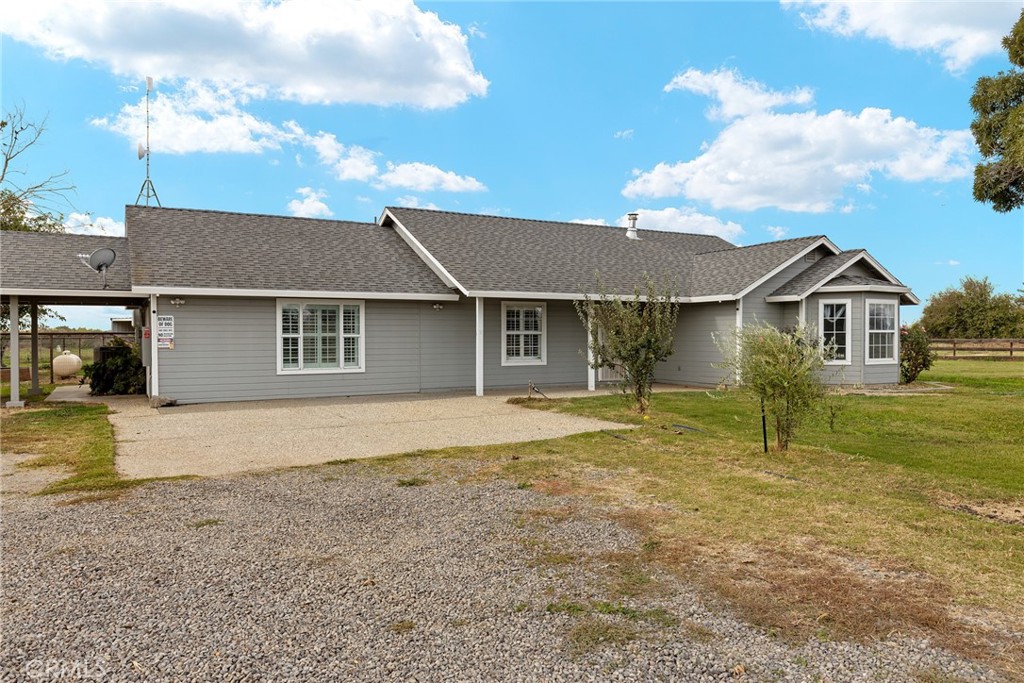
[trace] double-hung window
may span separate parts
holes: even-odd
[[[850,321],[851,300],[847,299],[840,300],[821,300],[820,305],[820,331],[824,348],[832,350],[832,355],[827,364],[850,364],[850,331],[849,327]]]
[[[360,372],[364,370],[364,306],[362,301],[297,301],[279,300],[277,310],[278,316],[278,372],[282,374],[301,373]]]
[[[867,299],[866,304],[866,354],[865,363],[873,364],[896,363],[898,358],[896,321],[897,315],[897,303],[890,301]]]
[[[503,302],[501,311],[502,317],[502,365],[546,365],[546,303],[536,303]]]

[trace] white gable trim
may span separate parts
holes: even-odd
[[[369,292],[300,290],[250,289],[171,287],[158,287],[141,286],[132,288],[133,293],[126,296],[136,296],[140,294],[239,297],[260,297],[318,299],[351,299],[425,301],[459,301],[459,296],[453,293],[447,294]]]
[[[800,294],[765,297],[766,302],[777,303],[799,301],[818,291],[841,292],[868,291],[896,292],[905,294],[915,305],[921,302],[906,286],[901,284],[897,279],[866,251],[861,252],[830,273],[815,284],[808,287]],[[876,285],[856,286],[826,286],[826,283],[839,276],[849,268],[863,259],[893,285],[889,287]]]
[[[406,243],[443,282],[450,288],[456,289],[466,296],[472,296],[451,274],[411,233],[389,210],[385,209],[378,223],[383,226],[385,218],[390,218],[393,223],[395,231],[399,234]]]
[[[827,237],[821,237],[813,243],[790,258],[771,271],[755,281],[733,297],[735,298],[742,298],[759,286],[788,267],[819,247],[824,246],[837,255],[840,251],[837,246]]]

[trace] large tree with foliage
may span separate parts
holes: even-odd
[[[38,124],[27,120],[23,108],[17,107],[5,113],[0,123],[0,231],[64,232],[63,216],[53,211],[53,203],[65,200],[66,194],[74,190],[74,186],[67,181],[67,171],[40,178],[29,179],[28,173],[20,163],[24,154],[37,144],[45,131],[45,120]],[[7,331],[10,327],[10,307],[5,304],[0,309],[0,329]],[[30,306],[19,304],[18,319],[22,320],[30,315]],[[50,309],[40,308],[41,317],[64,319]]]
[[[646,414],[650,405],[655,372],[658,364],[673,353],[673,340],[679,308],[676,293],[667,282],[660,286],[645,274],[643,288],[636,288],[632,297],[624,297],[607,294],[599,283],[599,294],[595,299],[588,296],[575,302],[579,317],[590,330],[589,344],[593,357],[592,368],[613,368],[622,378],[622,389],[633,397],[637,413]]]
[[[1014,295],[1007,293],[996,293],[993,284],[986,278],[964,277],[957,288],[947,288],[931,296],[923,312],[920,322],[932,338],[1011,338],[1024,337],[1024,295]]]
[[[739,385],[740,389],[759,402],[764,413],[775,427],[777,450],[786,451],[799,426],[818,409],[827,404],[828,388],[824,380],[825,362],[832,350],[824,346],[808,327],[802,326],[791,331],[779,329],[768,323],[743,326],[727,337],[718,340],[725,359],[716,366],[730,371],[732,380]]]
[[[995,76],[979,78],[969,103],[977,116],[970,127],[984,160],[976,166],[973,193],[977,201],[991,204],[997,212],[1009,212],[1024,205],[1024,69],[1024,9],[1020,18],[1002,42],[1014,67]]]

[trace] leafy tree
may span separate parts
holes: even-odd
[[[590,333],[589,345],[593,353],[592,368],[612,368],[622,376],[622,389],[633,396],[637,413],[646,414],[650,405],[654,375],[658,364],[673,353],[673,340],[679,308],[676,294],[667,283],[660,287],[645,273],[643,290],[636,288],[631,299],[607,294],[598,282],[599,295],[595,300],[588,296],[575,302],[577,312],[584,325],[589,325]]]
[[[900,345],[900,383],[909,384],[916,380],[920,373],[931,368],[936,355],[931,350],[929,337],[923,325],[916,323],[909,327],[903,326],[901,330]]]
[[[816,410],[827,405],[828,389],[823,378],[824,363],[831,351],[821,346],[817,337],[805,325],[790,331],[781,330],[767,323],[760,323],[739,328],[730,336],[719,341],[725,360],[715,366],[731,371],[733,381],[762,405],[766,415],[774,423],[777,450],[786,451],[798,428]]]
[[[1024,336],[1024,296],[1005,293],[996,294],[992,283],[986,278],[965,277],[961,280],[959,288],[948,288],[931,296],[922,314],[921,323],[934,338],[1014,338]]]
[[[1020,18],[1002,42],[1014,67],[995,76],[979,78],[969,103],[976,116],[970,127],[984,160],[976,166],[973,191],[976,201],[991,204],[995,211],[1006,213],[1024,205],[1024,71],[1019,67],[1024,67],[1024,9]]]
[[[17,107],[5,113],[0,123],[0,231],[64,232],[63,216],[50,210],[51,202],[63,200],[67,193],[74,190],[74,186],[67,182],[67,171],[52,175],[40,180],[27,181],[27,172],[17,167],[17,163],[25,153],[38,143],[46,129],[45,120],[38,124],[26,120],[24,110]],[[0,329],[6,331],[10,329],[10,306],[5,304],[0,307]],[[39,308],[40,319],[65,319],[51,309]],[[30,305],[20,304],[18,312],[18,321],[30,316]]]

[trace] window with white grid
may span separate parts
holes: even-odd
[[[292,301],[278,300],[278,372],[284,374],[299,373],[360,372],[364,369],[363,361],[365,344],[364,333],[364,302],[332,301]]]
[[[502,352],[502,365],[546,365],[546,303],[536,303],[503,302],[501,312],[503,323]]]

